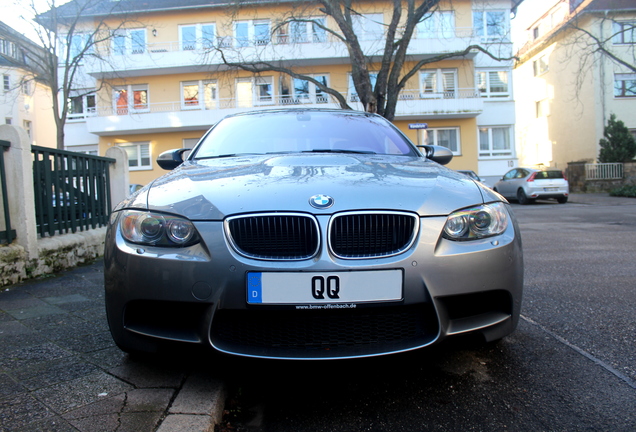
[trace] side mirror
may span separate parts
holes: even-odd
[[[166,151],[160,154],[157,158],[157,164],[162,168],[166,170],[170,170],[174,169],[183,163],[183,153],[192,150],[183,148],[181,149],[175,149]]]
[[[440,146],[432,145],[421,145],[417,147],[422,149],[426,157],[427,158],[442,165],[446,165],[452,160],[453,156],[452,152],[448,148]]]

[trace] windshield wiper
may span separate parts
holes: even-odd
[[[226,154],[210,156],[201,157],[195,158],[200,160],[205,159],[226,158],[233,157],[249,156],[254,155],[264,155],[261,153],[235,153],[233,154]]]
[[[338,149],[311,149],[313,150],[308,150],[301,152],[304,153],[341,153],[362,154],[377,154],[376,152],[364,150],[360,150]]]

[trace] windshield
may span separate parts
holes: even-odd
[[[202,141],[192,158],[197,159],[250,154],[292,153],[313,152],[335,152],[371,154],[417,156],[416,152],[404,137],[389,123],[381,117],[335,112],[293,111],[295,112],[265,112],[257,114],[232,117],[227,118],[218,123]]]

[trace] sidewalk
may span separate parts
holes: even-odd
[[[95,431],[213,431],[222,414],[225,396],[224,384],[200,371],[188,358],[169,361],[153,360],[136,361],[118,349],[110,338],[104,310],[102,260],[93,264],[48,277],[0,289],[0,430]]]
[[[595,205],[607,205],[611,206],[626,205],[636,205],[636,198],[618,197],[609,196],[609,193],[572,193],[569,197],[568,203]]]

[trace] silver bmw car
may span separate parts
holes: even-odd
[[[453,156],[443,147],[425,146],[418,150],[393,124],[376,115],[352,111],[299,109],[254,112],[226,117],[210,129],[183,161],[184,148],[160,154],[158,164],[171,171],[120,203],[111,215],[105,246],[105,283],[108,323],[116,344],[126,352],[157,352],[176,343],[205,345],[221,352],[241,356],[284,359],[323,359],[374,356],[423,348],[458,335],[472,334],[487,342],[500,339],[514,331],[519,318],[523,283],[522,243],[514,216],[504,198],[464,175],[443,167]]]

